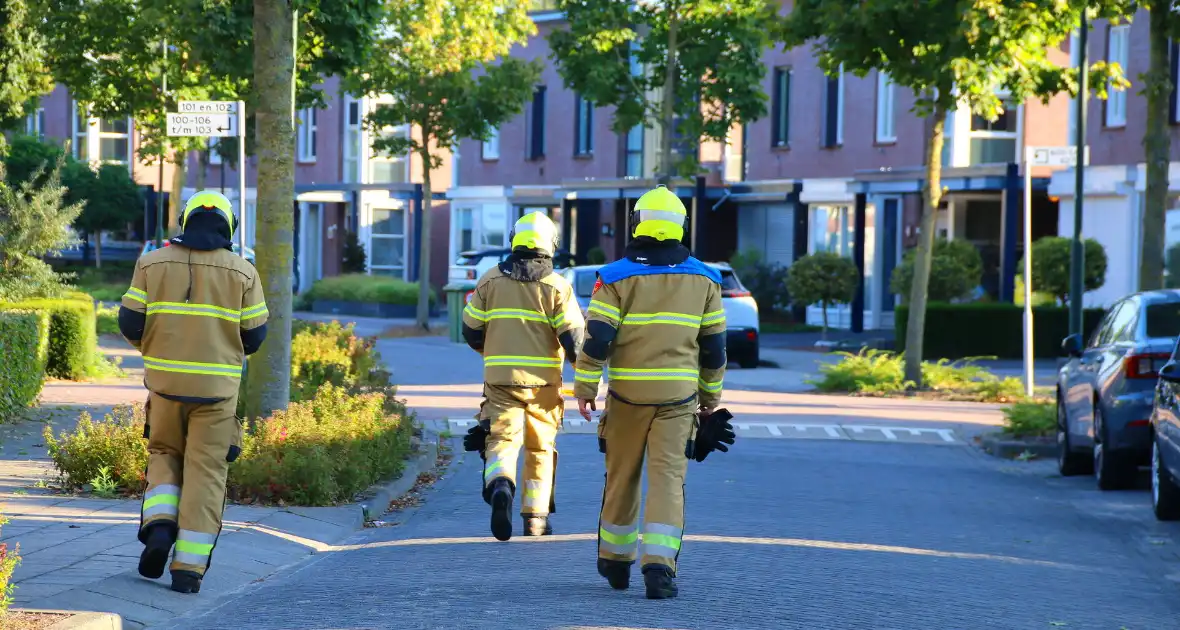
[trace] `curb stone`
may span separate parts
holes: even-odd
[[[14,613],[49,614],[66,616],[61,620],[56,622],[46,628],[46,630],[123,630],[122,616],[112,613],[88,612],[68,610],[45,609],[11,608],[9,612]]]
[[[429,432],[424,432],[424,436],[435,438],[424,444],[422,449],[418,456],[408,462],[401,475],[393,481],[378,488],[373,496],[365,499],[358,503],[361,509],[360,521],[356,529],[363,527],[366,522],[376,520],[388,510],[391,502],[405,494],[413,488],[420,474],[432,470],[435,466],[438,454],[437,436]]]
[[[989,433],[981,437],[980,446],[986,452],[996,457],[1006,459],[1014,459],[1027,451],[1040,458],[1054,458],[1057,454],[1057,444],[1043,439],[1018,439],[1006,437],[999,433]]]

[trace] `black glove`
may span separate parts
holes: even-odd
[[[732,414],[725,409],[717,409],[712,414],[700,416],[699,427],[695,442],[695,451],[693,459],[698,462],[703,462],[709,453],[715,450],[728,453],[728,445],[734,445],[736,436],[732,426],[729,421],[733,418]]]
[[[478,423],[470,429],[463,440],[465,451],[472,452],[480,452],[481,457],[486,448],[486,442],[489,432],[481,423]]]

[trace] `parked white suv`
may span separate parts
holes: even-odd
[[[727,353],[731,364],[735,363],[746,369],[755,368],[759,365],[759,340],[760,332],[758,307],[750,292],[744,287],[730,265],[724,262],[706,263],[720,272],[722,279],[722,302],[726,314],[727,334]],[[600,264],[567,268],[561,272],[572,285],[579,304],[584,313],[588,308]]]

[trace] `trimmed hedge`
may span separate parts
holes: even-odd
[[[46,373],[53,377],[72,380],[83,380],[93,371],[97,348],[96,314],[93,300],[88,296],[72,294],[63,299],[42,299],[2,305],[6,310],[32,310],[46,313],[49,317],[48,354]]]
[[[328,300],[379,303],[410,306],[418,304],[418,284],[387,276],[360,274],[347,274],[317,280],[306,293],[308,301]],[[432,288],[430,292],[430,303],[433,304],[438,300]]]
[[[46,313],[33,311],[0,311],[0,357],[4,357],[0,364],[0,420],[24,409],[35,402],[41,391],[48,357],[49,317]]]
[[[1021,358],[1023,354],[1023,308],[1007,303],[972,303],[962,304],[930,303],[927,308],[923,353],[924,358],[939,358],[956,359],[968,357],[993,356],[1000,358]],[[1033,308],[1034,327],[1034,354],[1038,357],[1061,357],[1061,343],[1069,333],[1069,312],[1067,307],[1044,306]],[[895,341],[898,352],[904,351],[908,321],[908,308],[900,305],[895,312]],[[1105,309],[1083,309],[1083,343],[1088,339],[1102,318]]]

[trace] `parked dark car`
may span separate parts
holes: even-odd
[[[1110,307],[1084,348],[1079,335],[1066,336],[1062,347],[1070,359],[1059,369],[1057,391],[1057,418],[1058,466],[1062,475],[1094,474],[1099,488],[1106,490],[1124,488],[1132,484],[1139,465],[1148,465],[1152,456],[1152,415],[1160,369],[1171,360],[1177,336],[1180,332],[1180,291],[1141,292],[1127,297]]]
[[[1152,498],[1153,511],[1158,519],[1165,521],[1180,520],[1180,402],[1177,397],[1180,392],[1180,340],[1177,340],[1167,363],[1161,368],[1156,390],[1151,420],[1152,438],[1151,462]],[[1180,327],[1180,305],[1174,305],[1170,313],[1173,327]]]

